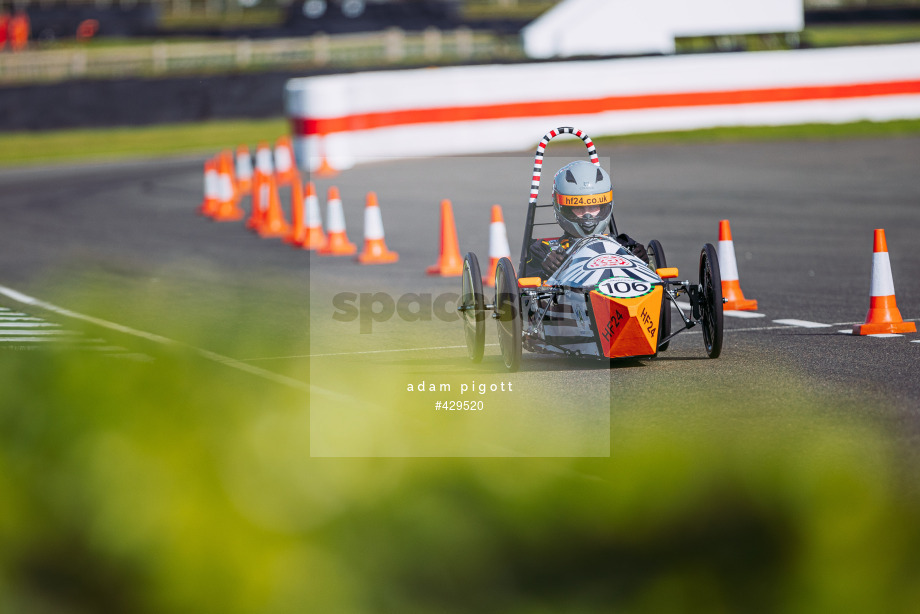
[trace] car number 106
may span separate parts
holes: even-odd
[[[652,284],[645,281],[619,278],[612,278],[604,281],[597,286],[597,291],[604,295],[616,298],[631,298],[640,297],[650,293],[653,288]]]

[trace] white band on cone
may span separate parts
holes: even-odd
[[[219,194],[219,176],[217,172],[213,170],[210,170],[205,173],[204,184],[205,196],[209,198],[217,198]]]
[[[270,186],[268,182],[263,182],[260,187],[259,210],[264,211],[268,209],[269,205],[270,193]]]
[[[318,199],[314,194],[306,198],[305,208],[306,210],[305,223],[307,228],[311,228],[320,227],[321,225],[320,209]]]
[[[233,186],[230,176],[227,174],[221,174],[219,177],[218,191],[219,199],[224,202],[232,200],[234,195]]]
[[[888,252],[873,252],[873,263],[871,281],[870,296],[890,296],[895,294],[889,256]]]
[[[345,221],[341,199],[332,199],[328,201],[327,208],[327,232],[332,233],[345,232]]]
[[[380,207],[366,207],[364,217],[365,239],[384,239],[384,232]]]
[[[271,151],[266,148],[262,148],[257,151],[256,160],[256,166],[263,174],[270,174],[274,172]]]
[[[248,154],[237,155],[236,162],[236,173],[239,179],[251,179],[253,173],[252,160]]]
[[[733,241],[729,240],[725,241],[718,241],[718,257],[722,281],[737,281],[739,278],[733,245]]]
[[[280,146],[275,148],[274,155],[274,159],[276,170],[280,173],[284,173],[290,170],[292,165],[291,155],[287,148],[282,146]]]

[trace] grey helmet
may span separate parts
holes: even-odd
[[[610,178],[606,171],[586,160],[578,160],[570,163],[560,169],[554,176],[553,195],[553,205],[557,221],[567,234],[577,237],[583,237],[596,234],[603,234],[608,231],[612,215],[613,196]]]

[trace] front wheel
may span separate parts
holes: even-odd
[[[522,351],[522,320],[520,294],[515,273],[510,260],[507,257],[500,259],[496,268],[495,279],[496,297],[493,317],[497,320],[499,344],[504,365],[509,372],[517,371],[520,366]]]
[[[482,360],[484,351],[485,321],[484,300],[478,259],[473,252],[469,252],[464,259],[461,284],[460,310],[464,326],[464,330],[468,356],[475,364]]]
[[[721,353],[723,338],[723,308],[720,270],[716,248],[711,244],[707,243],[703,248],[700,257],[699,271],[700,277],[701,320],[705,348],[710,358],[717,358]]]

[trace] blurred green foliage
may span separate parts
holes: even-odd
[[[337,612],[912,612],[920,601],[920,499],[916,488],[917,460],[878,425],[863,423],[788,378],[783,398],[798,399],[781,408],[767,398],[733,402],[704,387],[694,391],[656,390],[613,410],[610,459],[312,459],[309,395],[205,360],[191,350],[143,348],[157,359],[148,364],[77,351],[2,351],[0,359],[0,611],[29,613],[126,612],[250,613]],[[341,374],[354,387],[361,387],[361,376]]]

